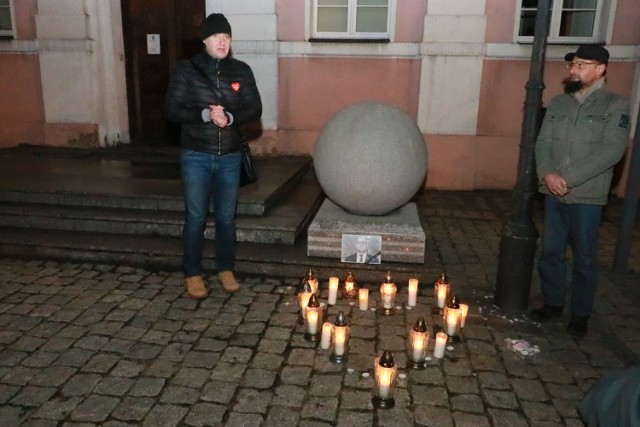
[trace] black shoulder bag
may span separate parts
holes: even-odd
[[[241,187],[255,182],[258,180],[258,175],[257,171],[250,147],[246,139],[243,139],[241,153],[241,166],[240,181],[239,183]],[[190,62],[195,69],[211,83],[211,88],[218,102],[222,105],[226,105],[226,99],[224,95],[209,76],[205,72],[205,71],[192,60]]]

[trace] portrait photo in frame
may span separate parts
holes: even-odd
[[[381,248],[382,246],[382,239],[380,235],[370,235],[342,234],[341,257],[341,261],[348,263],[373,264],[381,264],[382,254]]]

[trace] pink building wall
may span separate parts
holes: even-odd
[[[0,92],[2,96],[0,102],[0,147],[9,147],[23,143],[44,144],[44,110],[40,71],[39,56],[28,52],[8,52],[0,54]],[[36,40],[35,14],[37,9],[37,0],[22,0],[14,3],[17,39],[23,41]]]

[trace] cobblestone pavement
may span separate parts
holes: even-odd
[[[566,320],[544,325],[532,323],[523,316],[503,317],[492,304],[500,232],[510,195],[498,192],[478,193],[432,193],[419,204],[430,244],[450,278],[454,289],[471,307],[461,342],[450,347],[442,360],[431,357],[424,370],[408,370],[404,349],[407,332],[421,315],[431,328],[439,323],[432,314],[431,284],[422,284],[417,307],[406,309],[406,284],[400,284],[397,315],[383,316],[373,311],[362,311],[342,299],[326,313],[331,322],[340,310],[346,314],[351,327],[350,349],[346,364],[331,363],[328,352],[305,340],[294,296],[298,278],[243,277],[242,292],[226,296],[214,277],[207,278],[213,292],[202,302],[184,298],[180,272],[150,272],[132,267],[0,259],[0,426],[109,425],[171,426],[175,425],[282,426],[582,426],[574,407],[591,385],[606,371],[640,363],[640,283],[637,238],[631,256],[631,273],[616,275],[609,271],[616,237],[615,212],[609,213],[602,227],[601,272],[596,310],[587,336],[579,341],[566,334]],[[384,349],[390,349],[400,369],[393,409],[374,409],[371,402],[373,358]],[[508,348],[506,339],[525,339],[541,352],[523,358]],[[540,302],[536,275],[532,287],[532,306]],[[379,297],[373,283],[369,284],[373,301]],[[321,278],[325,300],[328,278]]]

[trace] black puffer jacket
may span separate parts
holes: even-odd
[[[202,152],[225,154],[240,150],[243,138],[240,128],[243,124],[260,119],[262,112],[261,100],[251,68],[245,63],[230,57],[219,59],[212,58],[205,51],[190,59],[182,61],[177,64],[169,84],[165,100],[165,110],[168,120],[182,123],[181,140],[181,148]],[[212,104],[222,104],[233,117],[233,124],[224,128],[219,128],[211,122],[204,122],[202,118],[202,110]],[[213,80],[225,97],[225,102],[217,100],[212,89]],[[194,66],[191,60],[211,77],[206,79]]]

